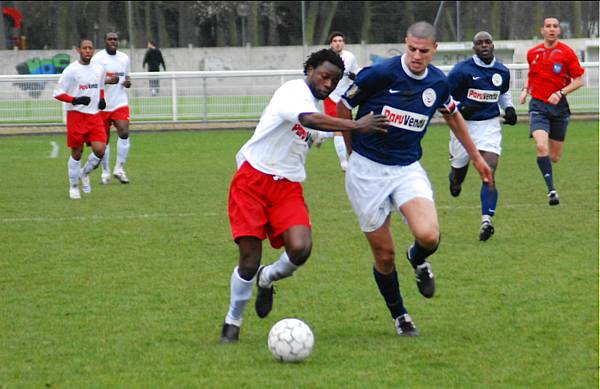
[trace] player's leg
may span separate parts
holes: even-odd
[[[334,144],[337,155],[340,162],[340,166],[343,172],[347,171],[346,170],[348,165],[347,152],[343,136],[341,135],[337,135],[337,133],[334,137]]]
[[[419,333],[410,317],[404,304],[400,289],[398,276],[395,265],[395,249],[390,224],[390,216],[388,215],[383,225],[374,231],[364,232],[373,253],[375,262],[373,268],[373,275],[379,290],[394,321],[398,335],[405,336],[418,336]]]
[[[79,187],[79,183],[81,171],[81,162],[80,162],[83,150],[83,143],[79,146],[71,147],[71,155],[68,161],[68,175],[70,187],[69,188],[69,195],[71,199],[80,199],[81,197]]]
[[[498,198],[498,191],[495,183],[495,172],[498,164],[499,156],[493,152],[485,151],[479,151],[492,171],[492,176],[494,180],[491,186],[488,184],[482,182],[480,196],[482,215],[482,219],[479,236],[480,241],[487,241],[494,233],[494,228],[492,219],[495,214]]]
[[[530,122],[530,135],[534,140],[536,144],[536,161],[541,174],[546,184],[548,193],[549,205],[558,205],[558,195],[555,188],[553,179],[552,162],[550,155],[549,136],[551,129],[551,120],[550,115],[547,111],[549,108],[542,102],[532,98],[530,105],[530,110],[529,114]]]
[[[455,136],[451,133],[451,138],[449,144],[449,151],[451,168],[448,176],[449,180],[449,189],[452,196],[457,197],[459,196],[462,188],[462,184],[464,181],[468,172],[469,163],[470,159],[465,149]]]
[[[99,141],[91,141],[90,144],[92,151],[88,156],[87,162],[81,170],[81,174],[82,188],[84,193],[91,193],[91,184],[89,174],[99,166],[104,156],[106,145],[105,140]]]
[[[126,184],[130,182],[125,172],[124,167],[125,163],[126,163],[130,147],[129,130],[130,123],[129,120],[129,107],[123,107],[115,111],[114,124],[118,134],[117,147],[117,155],[116,162],[113,173],[114,177],[118,179],[121,183]]]
[[[299,183],[295,183],[284,180],[273,181],[270,193],[269,202],[270,206],[268,218],[269,222],[268,234],[271,244],[275,248],[285,247],[285,251],[280,256],[278,260],[267,266],[262,267],[257,278],[257,295],[255,305],[257,315],[262,318],[266,317],[272,309],[273,303],[273,282],[289,277],[301,266],[306,262],[310,255],[312,247],[311,227],[308,212],[303,195],[302,187]]]
[[[239,334],[245,310],[248,302],[251,298],[254,279],[259,267],[262,254],[262,240],[255,237],[240,237],[237,241],[240,256],[238,266],[235,267],[231,275],[230,282],[230,306],[223,325],[220,340],[223,343],[232,343],[239,341]]]
[[[101,110],[100,114],[102,118],[106,133],[106,146],[104,156],[101,163],[102,170],[101,179],[101,183],[105,185],[110,183],[111,176],[110,165],[110,129],[112,122],[111,118],[112,112],[102,111]]]
[[[414,243],[407,249],[407,258],[415,270],[415,274],[418,288],[420,292],[424,297],[429,298],[433,297],[435,290],[435,285],[434,276],[427,258],[433,254],[437,250],[440,240],[439,226],[436,209],[432,199],[423,197],[416,197],[400,205],[400,210],[404,216],[415,239]]]

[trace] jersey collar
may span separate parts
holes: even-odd
[[[418,75],[414,74],[409,68],[407,64],[405,62],[405,57],[406,53],[401,56],[401,61],[402,67],[405,73],[410,77],[417,80],[421,80],[427,77],[428,73],[428,69],[427,67],[423,73],[424,74]]]
[[[472,57],[476,65],[486,68],[493,68],[496,62],[495,56],[490,63],[491,64],[487,64],[480,59],[477,55],[473,55],[473,57]]]

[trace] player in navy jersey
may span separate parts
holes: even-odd
[[[386,114],[389,123],[388,132],[384,134],[344,134],[347,148],[350,153],[349,164],[346,173],[346,190],[362,229],[370,245],[375,261],[373,271],[375,280],[395,323],[397,333],[401,336],[417,336],[419,333],[404,304],[400,291],[395,262],[395,252],[390,222],[391,214],[394,209],[402,213],[415,239],[407,252],[407,258],[414,269],[419,292],[427,298],[433,297],[435,290],[434,276],[426,259],[437,250],[440,239],[439,225],[430,182],[419,162],[422,155],[421,140],[425,134],[431,117],[439,110],[457,138],[462,142],[475,166],[485,182],[492,181],[491,171],[471,140],[465,123],[450,94],[448,81],[443,72],[430,64],[437,47],[434,27],[427,22],[418,22],[408,28],[405,54],[364,69],[359,72],[353,84],[346,92],[337,106],[339,118],[351,118],[353,108],[358,106],[357,119],[372,112]]]
[[[454,66],[448,75],[451,95],[458,101],[458,107],[462,115],[466,120],[470,135],[480,153],[492,170],[494,175],[501,152],[501,143],[500,106],[504,111],[504,124],[515,125],[517,118],[509,90],[510,78],[510,71],[494,57],[493,37],[487,32],[483,31],[477,33],[473,39],[474,56]],[[465,150],[452,133],[449,146],[451,167],[449,178],[451,195],[457,197],[460,193],[462,184],[467,174],[469,158]],[[494,228],[492,218],[495,213],[498,197],[498,192],[494,181],[491,186],[482,182],[480,194],[482,214],[482,221],[479,233],[479,241],[486,241],[494,234]]]

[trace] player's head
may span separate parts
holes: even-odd
[[[156,48],[157,46],[156,42],[153,40],[149,40],[147,46],[149,48]]]
[[[109,54],[113,55],[116,53],[118,46],[118,34],[114,32],[109,32],[105,34],[105,49]]]
[[[84,64],[89,64],[92,57],[95,51],[93,41],[88,38],[81,38],[78,45],[76,49],[80,56],[80,62]]]
[[[548,17],[544,19],[543,24],[541,28],[541,33],[543,37],[546,42],[551,44],[558,40],[561,34],[560,23],[558,19],[553,17]]]
[[[492,35],[485,31],[481,31],[476,33],[473,39],[473,49],[476,55],[485,63],[490,63],[494,57],[494,47]]]
[[[405,40],[406,44],[406,63],[412,73],[419,75],[423,73],[432,60],[437,48],[436,35],[436,29],[430,24],[426,22],[417,22],[408,28]]]
[[[342,76],[345,69],[343,61],[340,56],[330,49],[323,49],[316,52],[311,53],[304,64],[304,72],[306,76],[306,81],[312,92],[315,97],[322,100],[328,97],[331,92],[335,89]]]
[[[328,40],[331,49],[338,54],[339,54],[344,50],[345,46],[345,37],[343,33],[336,31],[334,31],[329,35]]]

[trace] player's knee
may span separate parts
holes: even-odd
[[[548,155],[548,148],[545,144],[541,143],[537,143],[536,146],[536,150],[538,155]]]
[[[238,268],[239,276],[245,280],[251,280],[256,274],[260,265],[260,256],[248,255],[250,256],[241,256]]]
[[[295,245],[293,245],[290,247],[286,248],[286,251],[290,260],[294,265],[299,266],[303,265],[308,259],[311,253],[312,248],[312,244],[309,242]]]
[[[385,248],[376,248],[374,251],[375,259],[378,264],[381,268],[386,268],[393,265],[395,261],[395,250],[392,248]]]

